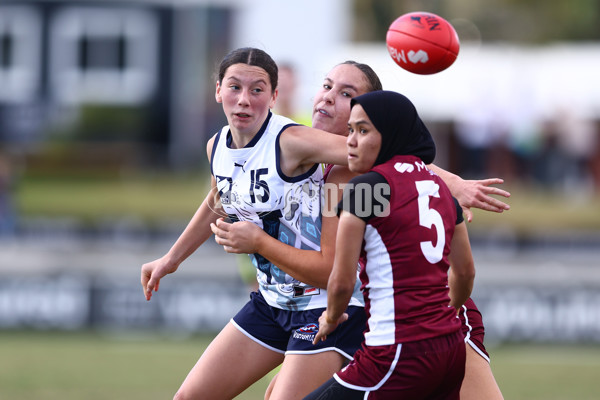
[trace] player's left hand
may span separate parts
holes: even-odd
[[[320,341],[326,340],[327,336],[337,328],[337,326],[348,319],[348,313],[343,313],[334,323],[329,319],[327,313],[326,309],[319,318],[319,330],[315,336],[312,343],[315,345]]]
[[[258,252],[257,245],[259,235],[264,231],[257,225],[248,221],[242,221],[231,223],[225,222],[224,218],[219,218],[215,223],[210,225],[212,231],[215,236],[215,241],[219,244],[223,246],[225,251],[231,253],[244,254],[252,254]]]
[[[509,198],[511,194],[506,191],[489,185],[501,184],[505,182],[499,178],[491,178],[482,180],[462,180],[460,183],[460,188],[456,191],[458,195],[455,196],[459,202],[464,212],[465,218],[468,222],[472,221],[473,216],[471,208],[478,208],[487,211],[501,213],[506,210],[511,209],[509,205],[491,196],[492,195],[497,195]]]

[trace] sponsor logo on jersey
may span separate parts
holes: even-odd
[[[397,162],[394,166],[395,170],[401,173],[412,173],[415,169],[416,166],[417,170],[418,171],[425,170],[429,170],[424,162],[420,161],[420,162],[411,163],[407,163]]]
[[[414,167],[412,164],[408,163],[401,163],[399,162],[395,164],[394,167],[398,172],[402,173],[409,172],[409,173],[414,171]]]
[[[295,286],[293,287],[294,291],[294,297],[311,296],[320,294],[320,290],[319,288],[309,287]]]
[[[234,167],[239,167],[241,168],[244,173],[245,171],[244,167],[247,161],[245,161],[241,164],[234,161]]]

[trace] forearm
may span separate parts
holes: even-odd
[[[335,259],[332,271],[327,286],[328,295],[327,314],[328,321],[337,321],[344,312],[352,296],[357,277],[357,267],[361,249],[366,223],[359,218],[343,210],[340,216],[339,227],[337,233],[335,252]]]
[[[280,147],[282,155],[280,162],[282,171],[287,173],[295,170],[300,166],[313,165],[316,163],[324,163],[342,165],[348,165],[345,136],[335,135],[324,131],[304,126],[293,126],[285,130],[280,137]]]
[[[455,226],[455,231],[451,243],[451,250],[448,258],[451,266],[448,277],[449,288],[450,304],[457,309],[463,305],[466,300],[470,297],[473,287],[475,275],[475,269],[467,230],[465,221]]]
[[[453,196],[457,199],[463,210],[465,218],[468,222],[472,222],[473,214],[470,208],[478,208],[483,210],[501,213],[501,212],[511,209],[509,205],[491,196],[492,195],[499,195],[507,198],[510,197],[510,193],[504,190],[492,186],[490,185],[502,184],[504,181],[498,178],[492,178],[481,180],[464,180],[459,176],[442,169],[432,164],[427,166],[435,173],[442,178],[450,190]]]
[[[354,279],[348,279],[351,277],[347,275],[343,281],[339,277],[331,276],[327,289],[328,294],[327,309],[327,314],[328,322],[337,321],[345,311],[351,299],[351,297],[354,291],[354,287],[356,280],[356,273],[353,274]]]
[[[472,276],[462,275],[455,274],[451,267],[449,274],[449,289],[450,305],[458,310],[468,299],[471,295],[473,287],[474,280]]]
[[[168,252],[166,256],[170,263],[179,265],[199,248],[212,234],[209,223],[213,223],[219,217],[216,213],[212,211],[213,196],[209,193],[177,240]]]
[[[258,253],[282,270],[299,281],[320,288],[327,288],[328,279],[331,272],[333,261],[324,255],[322,251],[308,250],[302,250],[286,244],[264,233],[257,241],[257,245]]]
[[[332,270],[334,260],[335,244],[338,222],[337,216],[322,216],[320,251],[308,250],[301,250],[285,244],[270,236],[263,232],[259,236],[256,241],[258,245],[257,252],[287,273],[296,279],[307,284],[324,289],[327,288],[328,280]]]
[[[429,164],[427,167],[430,169],[444,181],[450,190],[454,197],[457,197],[457,192],[459,189],[459,185],[462,180],[463,179],[459,176],[450,172],[439,167],[434,164]]]

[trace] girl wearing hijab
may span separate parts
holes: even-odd
[[[339,218],[334,265],[327,287],[328,297],[327,308],[319,319],[319,330],[313,343],[323,340],[347,319],[346,308],[356,281],[356,263],[361,262],[360,277],[368,321],[362,347],[355,353],[353,362],[304,399],[458,399],[465,368],[465,346],[457,311],[470,296],[475,272],[469,241],[461,209],[442,180],[425,166],[435,157],[435,145],[429,132],[419,117],[413,104],[403,94],[387,91],[376,91],[352,98],[347,143],[349,170],[362,174],[352,179],[338,207]]]

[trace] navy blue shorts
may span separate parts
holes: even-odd
[[[321,341],[316,345],[311,344],[319,328],[318,320],[325,308],[321,308],[302,311],[290,311],[271,307],[259,292],[251,292],[250,301],[233,317],[232,322],[239,330],[254,341],[276,352],[287,354],[311,354],[329,351],[335,351],[352,361],[355,351],[359,349],[364,338],[363,334],[366,328],[366,315],[363,307],[349,306],[346,311],[349,316],[348,320],[341,324],[329,335],[325,341]]]

